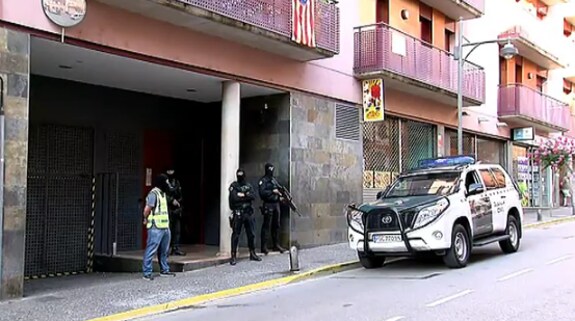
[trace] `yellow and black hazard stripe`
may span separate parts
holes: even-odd
[[[77,275],[86,273],[86,271],[79,271],[75,272],[66,272],[50,273],[38,275],[31,276],[27,276],[23,279],[28,280],[33,280],[50,278],[59,277],[69,276],[73,275]]]
[[[94,232],[95,226],[95,208],[96,186],[96,179],[97,178],[93,177],[92,182],[92,192],[91,215],[91,221],[88,233],[88,253],[87,272],[89,273],[93,272],[94,256],[94,238],[95,230]]]

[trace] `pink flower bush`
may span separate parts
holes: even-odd
[[[535,162],[540,164],[544,168],[551,167],[554,171],[567,165],[567,161],[575,154],[575,140],[571,138],[563,136],[548,139],[542,142],[539,146],[530,156]]]

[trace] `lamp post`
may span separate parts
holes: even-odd
[[[472,52],[478,47],[482,45],[496,43],[500,44],[507,42],[500,51],[500,55],[504,57],[507,61],[519,53],[518,52],[517,48],[510,42],[513,38],[492,40],[477,42],[463,43],[463,34],[462,30],[463,24],[463,19],[459,17],[457,30],[458,34],[458,39],[454,57],[458,60],[457,100],[458,114],[458,154],[463,155],[463,137],[462,120],[463,96],[462,92],[463,88],[463,73],[464,63]],[[471,49],[463,59],[463,47],[471,47]]]

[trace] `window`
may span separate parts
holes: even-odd
[[[478,176],[476,171],[471,171],[467,173],[465,183],[466,190],[468,191],[471,185],[474,184],[482,184]]]
[[[498,186],[495,178],[489,169],[480,169],[479,172],[482,178],[484,183],[487,190],[494,189],[496,189]]]
[[[496,183],[498,188],[503,188],[507,187],[506,184],[506,178],[505,174],[501,169],[497,168],[492,168],[492,171],[495,178]]]
[[[460,172],[443,172],[441,173],[434,173],[413,175],[400,178],[390,189],[386,195],[386,197],[404,197],[409,196],[446,195],[452,194],[456,188],[456,184],[460,176]]]

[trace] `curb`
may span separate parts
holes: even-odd
[[[326,266],[288,276],[234,288],[187,298],[157,305],[127,311],[107,316],[91,319],[88,321],[124,321],[173,311],[186,308],[215,300],[233,297],[254,292],[277,287],[290,284],[308,279],[314,276],[325,274],[332,274],[356,268],[360,266],[359,261],[350,261]]]
[[[547,221],[539,222],[528,224],[524,226],[524,229],[531,229],[539,227],[548,226],[559,224],[561,223],[575,221],[575,216],[567,216],[569,217],[565,217],[553,219]]]

